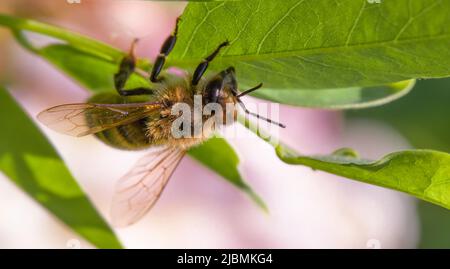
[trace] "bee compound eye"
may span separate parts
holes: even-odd
[[[217,103],[218,99],[219,99],[220,91],[222,87],[222,81],[220,80],[213,80],[207,84],[205,91],[206,95],[206,102],[209,103]]]
[[[213,89],[209,89],[206,96],[206,102],[209,103],[217,103],[219,96],[219,92],[221,91],[217,88],[211,88]]]

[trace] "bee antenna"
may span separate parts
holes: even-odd
[[[135,57],[135,53],[136,45],[139,41],[141,39],[137,38],[134,38],[131,44],[129,52],[129,55],[134,58]]]
[[[263,83],[261,83],[256,86],[237,95],[236,97],[238,97],[238,98],[246,95],[262,87],[263,85]]]
[[[247,109],[242,101],[237,97],[237,100],[239,104],[243,109],[245,113],[256,117],[257,118],[263,120],[267,122],[278,126],[282,128],[286,128],[286,126],[284,124],[276,122],[268,118],[263,117],[256,113],[252,112]],[[260,87],[258,84],[257,88],[255,87],[256,89]],[[254,88],[253,90],[255,90]]]

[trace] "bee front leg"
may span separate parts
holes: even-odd
[[[172,50],[174,48],[177,38],[178,30],[178,26],[180,19],[181,18],[177,18],[175,29],[173,33],[166,39],[162,46],[160,50],[160,52],[153,66],[153,67],[150,78],[151,82],[160,82],[162,78],[158,78],[159,75],[165,63],[166,58]]]
[[[135,70],[136,60],[134,53],[134,49],[136,44],[138,40],[136,38],[132,44],[129,54],[124,57],[121,62],[119,67],[119,71],[114,76],[114,84],[115,88],[119,94],[119,95],[123,96],[142,95],[149,94],[153,94],[153,91],[154,90],[142,87],[131,89],[124,90],[127,81],[134,71]]]
[[[210,62],[215,58],[222,48],[229,45],[229,43],[230,42],[226,41],[222,43],[221,43],[214,52],[203,60],[198,66],[195,71],[193,75],[192,82],[193,85],[197,85],[201,78],[205,72]]]

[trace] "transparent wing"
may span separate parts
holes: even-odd
[[[143,103],[121,104],[91,104],[87,103],[59,105],[45,110],[38,114],[37,119],[50,128],[58,132],[78,137],[99,132],[119,125],[127,124],[145,117],[163,106],[159,103]]]
[[[160,196],[173,172],[186,152],[179,149],[165,147],[141,158],[131,170],[119,180],[116,186],[112,202],[111,213],[112,221],[115,226],[123,227],[134,223],[147,213],[157,201]]]

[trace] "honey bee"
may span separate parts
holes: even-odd
[[[234,67],[230,67],[208,78],[203,77],[209,64],[229,42],[224,42],[200,63],[192,75],[161,74],[166,58],[176,44],[179,18],[175,29],[163,44],[149,75],[150,81],[155,85],[155,89],[142,88],[124,89],[127,80],[136,70],[136,59],[134,51],[137,40],[133,41],[130,51],[120,62],[119,70],[114,76],[114,85],[117,93],[101,93],[90,98],[87,103],[59,105],[45,110],[38,114],[38,119],[53,130],[66,134],[78,137],[94,134],[103,142],[115,148],[127,150],[139,150],[154,147],[158,148],[140,159],[131,170],[118,181],[112,201],[111,216],[113,224],[117,226],[126,226],[134,223],[147,213],[157,201],[172,174],[188,149],[203,142],[213,134],[215,128],[206,128],[190,137],[174,138],[171,132],[171,125],[180,116],[171,114],[173,106],[178,103],[184,103],[192,107],[195,95],[200,95],[203,104],[218,103],[225,111],[227,104],[239,104],[246,113],[284,128],[285,126],[247,110],[239,98],[260,88],[262,84],[239,94]],[[237,114],[237,105],[231,113],[234,122]],[[200,121],[204,122],[214,115],[200,117]]]

